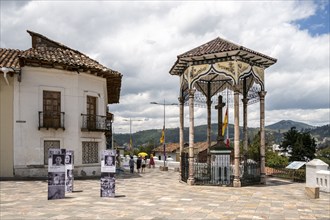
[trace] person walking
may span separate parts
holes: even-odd
[[[141,167],[142,163],[142,160],[140,155],[137,160],[137,164],[136,162],[137,166],[137,170],[139,174],[140,172]]]
[[[135,164],[133,157],[134,156],[131,156],[129,161],[130,173],[134,173],[134,162]]]

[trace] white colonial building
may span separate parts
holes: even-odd
[[[6,118],[6,114],[12,110],[12,121],[8,120],[4,123],[14,123],[5,125],[1,122],[1,138],[8,133],[3,127],[12,127],[12,135],[6,142],[1,140],[1,164],[6,164],[5,168],[1,168],[1,177],[20,176],[26,177],[41,176],[46,176],[48,164],[48,148],[63,148],[74,151],[74,158],[75,176],[90,176],[100,174],[100,165],[101,151],[107,147],[106,136],[111,136],[111,124],[114,116],[108,112],[107,104],[119,103],[120,92],[122,75],[102,65],[78,51],[61,44],[32,31],[28,31],[32,38],[32,48],[22,51],[1,48],[0,53],[0,75],[2,72],[0,92],[1,109],[0,114],[1,119]],[[7,87],[11,87],[13,99],[9,101],[3,98],[5,92],[11,94]]]

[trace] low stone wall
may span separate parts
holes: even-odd
[[[278,169],[269,167],[265,167],[266,176],[267,175],[271,175],[285,173],[283,170]]]
[[[180,162],[174,161],[165,161],[165,166],[169,168],[167,169],[178,171],[180,168]],[[163,167],[164,165],[164,161],[162,160],[154,160],[155,162],[155,167]],[[148,164],[148,161],[147,162]]]
[[[14,177],[21,178],[48,178],[48,166],[46,165],[39,165],[35,166],[25,166],[15,167],[14,169],[15,173]],[[75,177],[87,177],[100,176],[101,172],[101,170],[100,165],[90,166],[83,165],[81,166],[74,166],[73,172]]]
[[[16,167],[18,168],[14,168],[14,178],[48,178],[48,167]]]

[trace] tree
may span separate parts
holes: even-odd
[[[252,159],[255,161],[260,161],[260,132],[257,132],[259,133],[255,135],[251,144],[249,144],[247,152],[247,158]]]
[[[311,136],[309,132],[298,132],[295,127],[292,127],[288,132],[284,133],[284,138],[280,146],[282,152],[288,153],[290,162],[291,161],[308,161],[314,158],[315,156],[315,150],[316,146],[315,139]]]
[[[295,127],[292,127],[290,130],[285,133],[284,132],[282,144],[281,143],[280,147],[282,151],[282,152],[287,153],[291,153],[292,149],[292,146],[296,143],[298,135],[298,132]]]
[[[317,158],[323,161],[329,165],[330,165],[330,147],[329,147],[322,149],[317,152],[316,154],[316,158]]]
[[[266,166],[271,167],[277,168],[281,168],[287,166],[288,164],[288,158],[277,154],[278,153],[274,152],[268,147],[265,153],[265,158]],[[258,132],[254,137],[252,143],[250,143],[248,149],[247,154],[247,158],[252,159],[255,161],[260,161],[260,132]]]
[[[270,149],[266,151],[266,156],[265,160],[266,164],[267,167],[280,168],[282,168],[288,165],[288,158],[284,156],[279,155],[275,152],[274,152]]]

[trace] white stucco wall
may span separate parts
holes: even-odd
[[[13,94],[14,96],[13,84],[14,78],[7,75],[6,78],[8,80],[8,84],[4,77],[4,75],[0,73],[0,177],[13,177],[13,136]]]
[[[166,152],[166,157],[168,158],[172,158],[175,162],[176,160],[176,152]],[[156,152],[155,156],[156,158],[157,156],[158,160],[160,155],[160,160],[163,160],[164,158],[164,153],[162,152]]]
[[[306,186],[309,187],[315,187],[318,185],[316,181],[317,177],[317,172],[320,170],[326,170],[328,169],[328,165],[326,163],[319,159],[313,159],[313,160],[306,163]]]
[[[316,172],[316,186],[319,187],[320,191],[321,191],[325,192],[330,193],[330,170],[320,170]]]
[[[59,140],[61,148],[69,149],[74,151],[75,159],[75,166],[78,170],[82,167],[94,167],[93,169],[100,169],[98,164],[87,164],[82,165],[82,141],[94,141],[98,142],[99,150],[99,162],[101,150],[106,148],[104,132],[81,132],[81,114],[86,114],[86,97],[89,95],[97,97],[97,115],[106,115],[107,94],[106,91],[106,80],[103,78],[84,73],[71,72],[63,70],[50,69],[37,67],[22,67],[22,78],[21,82],[15,81],[14,88],[14,121],[25,121],[25,123],[14,123],[14,165],[16,172],[20,172],[20,168],[24,169],[29,165],[43,165],[44,161],[44,140]],[[61,111],[65,113],[65,130],[61,129],[51,129],[47,130],[42,128],[38,131],[38,112],[43,110],[43,100],[42,98],[43,90],[61,91]]]

